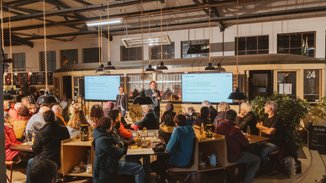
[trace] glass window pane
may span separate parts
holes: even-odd
[[[302,43],[301,34],[297,34],[299,33],[295,34],[291,34],[290,37],[290,45],[291,49],[296,48],[301,48]]]
[[[247,50],[257,50],[257,37],[247,37],[247,45],[246,43],[247,47]]]
[[[12,57],[13,61],[13,69],[16,71],[25,71],[26,69],[25,53],[13,53]]]
[[[142,60],[143,58],[143,47],[126,48],[124,47],[126,46],[121,46],[120,49],[120,57],[121,61],[129,61]]]
[[[259,36],[258,39],[258,48],[259,50],[266,49],[268,50],[269,48],[269,36]]]
[[[63,67],[69,65],[78,64],[78,49],[71,49],[69,50],[61,50],[60,53],[61,60],[60,64],[61,62],[61,67]]]
[[[296,72],[294,71],[284,72],[282,71],[277,73],[278,89],[278,93],[280,94],[284,94],[288,95],[292,97],[296,97]]]
[[[83,63],[94,63],[99,62],[99,48],[84,48],[83,51]]]
[[[305,99],[309,102],[318,102],[320,98],[320,76],[321,70],[320,70],[314,69],[316,70],[304,70],[304,99]]]
[[[278,35],[277,37],[277,41],[278,53],[285,53],[289,53],[287,49],[288,49],[289,47],[289,35],[285,34],[286,35]],[[287,52],[285,51],[287,50]]]

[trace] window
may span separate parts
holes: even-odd
[[[56,69],[56,52],[54,51],[47,51],[47,69],[50,73],[50,71],[55,71]],[[40,54],[40,71],[45,71],[45,66],[44,51],[41,51]]]
[[[84,48],[83,51],[83,63],[95,63],[99,62],[99,48]]]
[[[189,58],[204,57],[208,57],[209,55],[209,40],[193,40],[189,41],[182,41],[181,44],[181,48],[182,58]]]
[[[175,45],[173,41],[170,45],[162,45],[162,53],[163,59],[171,59],[175,58]],[[159,45],[157,46],[150,46],[150,54],[149,58],[152,60],[159,59],[161,59],[161,46]]]
[[[26,69],[25,53],[13,53],[13,69],[16,71],[25,71]]]
[[[269,39],[268,35],[260,36],[243,37],[239,37],[238,39],[238,51],[235,44],[235,49],[236,55],[242,55],[261,54],[268,54],[269,52]],[[237,42],[237,38],[235,38],[235,42],[236,44]]]
[[[295,98],[296,96],[296,72],[294,71],[287,71],[283,72],[284,71],[277,73],[278,89],[278,93],[281,94],[289,95],[291,97]]]
[[[61,50],[60,54],[61,62],[60,66],[63,67],[69,65],[78,64],[78,49],[71,49],[69,50]]]
[[[139,95],[142,89],[146,89],[145,90],[149,88],[149,84],[153,79],[153,74],[144,74],[146,75],[138,74],[128,74],[127,77],[127,91],[129,91],[129,99],[133,99]]]
[[[280,53],[293,54],[306,56],[313,57],[315,56],[315,32],[307,32],[303,33],[294,33],[282,34],[278,34],[277,39],[277,53]]]
[[[157,76],[158,90],[162,92],[162,100],[181,100],[182,94],[181,85],[181,74],[179,73],[172,73],[166,74],[168,73],[165,73],[161,74],[157,74]]]
[[[129,61],[142,60],[143,58],[143,47],[126,48],[123,46],[121,46],[120,49],[120,60],[123,61]]]
[[[309,102],[318,102],[320,98],[320,89],[321,83],[320,79],[321,74],[321,70],[314,69],[304,70],[304,99],[305,99]]]

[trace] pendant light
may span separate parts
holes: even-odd
[[[238,65],[239,65],[238,59],[239,55],[238,52],[239,46],[238,42],[239,36],[239,16],[238,18],[239,10],[239,0],[237,0],[237,17],[236,34],[237,38],[236,39],[236,46],[237,54],[235,58],[236,58],[236,76],[235,91],[231,93],[230,94],[228,98],[228,99],[237,100],[245,100],[247,98],[245,94],[242,92],[240,90],[238,86],[239,74],[239,69]]]
[[[112,64],[111,61],[110,46],[110,25],[108,22],[107,27],[108,31],[107,46],[108,47],[107,54],[108,60],[107,64],[104,68],[104,70],[115,70],[115,68]],[[107,0],[107,18],[109,22],[109,14],[110,16],[109,7],[109,1]]]
[[[156,70],[152,67],[151,62],[151,58],[149,54],[148,63],[149,63],[146,69],[144,70],[147,72],[153,72]],[[142,42],[142,46],[144,46],[143,29],[141,34]],[[149,16],[149,37],[151,36],[150,29],[150,24],[151,16]],[[141,21],[143,25],[143,18],[141,18]],[[151,46],[150,43],[149,46]],[[151,39],[150,37],[149,39]]]
[[[208,9],[209,13],[208,12],[209,16],[208,26],[209,34],[209,50],[208,55],[209,53],[208,58],[209,61],[208,64],[205,68],[206,71],[210,71],[215,70],[215,68],[212,64],[211,59],[211,21],[210,23],[211,15],[211,10],[210,8]]]
[[[156,69],[159,70],[168,70],[167,66],[164,65],[163,52],[163,47],[162,42],[160,46],[161,57],[161,61],[159,65],[158,65]],[[161,15],[161,35],[163,38],[163,11],[162,6],[163,6],[161,3],[161,13],[160,11]]]
[[[143,88],[140,93],[140,95],[135,98],[133,102],[133,104],[144,105],[152,104],[154,103],[152,98],[148,96],[146,96],[144,88],[144,78],[142,78],[143,82],[142,81]],[[142,46],[143,44],[143,0],[141,0],[141,30],[142,42]],[[144,75],[144,56],[142,59],[142,75]],[[148,66],[151,67],[152,67],[150,63]]]
[[[44,50],[45,76],[45,93],[37,99],[37,103],[40,105],[50,105],[54,103],[59,103],[59,99],[50,93],[48,87],[48,68],[47,51],[47,41],[46,30],[47,32],[46,25],[46,16],[45,7],[46,3],[45,0],[43,0],[42,8],[43,10],[43,30],[44,38],[43,42]]]

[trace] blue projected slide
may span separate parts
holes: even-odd
[[[116,100],[116,96],[118,93],[118,88],[120,85],[120,76],[85,76],[85,99],[88,100]]]
[[[201,73],[199,74],[182,74],[182,102],[201,102],[207,100],[214,103],[225,102],[231,102],[233,101],[227,98],[232,91],[233,84],[232,73]]]

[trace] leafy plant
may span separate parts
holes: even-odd
[[[293,143],[293,142],[298,145],[302,143],[302,140],[298,132],[298,128],[300,127],[300,120],[304,118],[307,114],[308,112],[309,104],[305,101],[301,99],[294,99],[289,97],[289,96],[277,94],[275,94],[267,98],[262,97],[258,96],[251,102],[253,107],[253,111],[260,120],[261,122],[265,116],[264,111],[264,106],[266,102],[267,101],[271,101],[271,100],[276,102],[278,106],[277,109],[277,113],[284,122],[285,134],[285,138],[288,143]]]
[[[324,121],[326,121],[326,97],[324,97],[320,102],[315,105],[311,106],[309,110],[309,115],[311,118],[313,123],[319,121],[319,120]]]

